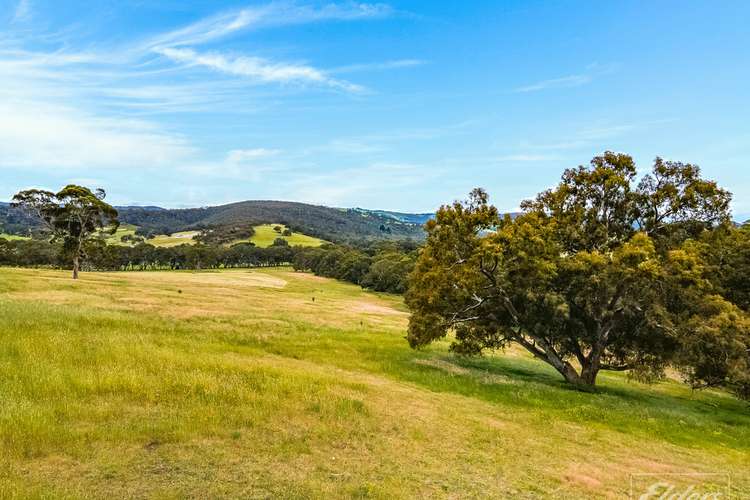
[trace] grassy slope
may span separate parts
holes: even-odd
[[[105,236],[105,241],[109,244],[123,245],[124,244],[121,240],[122,237],[127,235],[134,236],[137,226],[129,224],[121,224],[118,228],[114,234]]]
[[[153,246],[170,247],[178,246],[182,244],[195,244],[193,237],[200,233],[198,231],[185,231],[173,233],[172,235],[158,235],[153,238],[145,241]]]
[[[3,238],[9,240],[25,240],[30,238],[22,236],[21,236],[4,233],[0,232],[0,238]]]
[[[630,472],[731,472],[736,498],[749,496],[750,414],[746,405],[717,392],[694,393],[674,381],[651,386],[626,382],[620,374],[603,375],[599,394],[571,392],[548,368],[520,353],[466,361],[449,355],[445,342],[415,353],[402,340],[407,319],[400,298],[371,294],[349,285],[283,270],[245,270],[209,273],[174,272],[85,274],[75,283],[64,272],[0,269],[0,484],[0,496],[124,497],[289,497],[518,496],[594,497],[627,495]]]
[[[272,229],[279,224],[267,224],[265,225],[253,226],[256,232],[254,236],[249,240],[259,247],[266,247],[270,246],[276,238],[280,237],[288,241],[291,246],[319,246],[325,242],[320,239],[299,233],[294,233],[288,237],[282,236]],[[161,235],[146,241],[155,246],[170,247],[177,246],[184,243],[191,244],[195,243],[193,236],[197,235],[199,231],[186,231],[172,234],[171,236]],[[237,240],[232,243],[239,243],[248,240]],[[286,226],[280,225],[282,228]]]
[[[272,229],[278,225],[285,229],[285,226],[280,224],[266,224],[264,225],[254,226],[255,233],[249,240],[259,247],[266,247],[271,246],[274,240],[280,237],[286,240],[292,246],[319,246],[325,242],[320,239],[295,232],[290,236],[283,236]]]

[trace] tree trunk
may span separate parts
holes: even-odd
[[[596,383],[596,379],[600,368],[599,369],[598,363],[588,363],[582,368],[581,375],[581,379],[585,385],[590,386],[591,388],[595,387]]]
[[[578,389],[583,391],[590,392],[594,390],[598,369],[592,369],[593,367],[587,365],[583,367],[580,374],[569,364],[569,363],[565,363],[563,369],[558,369],[558,370],[566,381],[574,386]]]
[[[557,354],[547,342],[537,337],[534,342],[530,342],[521,336],[519,336],[514,339],[523,346],[537,358],[547,363],[557,370],[567,382],[579,389],[588,392],[593,390],[595,386],[595,382],[599,369],[599,356],[596,356],[596,363],[591,363],[591,358],[585,358],[581,360],[582,367],[580,375],[570,363]]]
[[[75,255],[73,259],[73,276],[72,276],[74,280],[78,279],[79,272],[80,266],[80,259],[78,255]]]

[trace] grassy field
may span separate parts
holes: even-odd
[[[422,351],[411,351],[403,338],[408,317],[400,298],[364,292],[357,287],[287,270],[241,270],[216,272],[86,273],[74,283],[65,272],[0,269],[0,498],[212,498],[221,497],[302,498],[497,497],[627,498],[631,473],[730,473],[734,498],[750,497],[750,412],[747,405],[718,392],[695,393],[673,381],[651,386],[628,382],[621,374],[603,374],[598,394],[570,391],[551,370],[517,351],[480,359],[462,359],[450,355],[444,342]]]
[[[9,240],[21,240],[30,239],[27,237],[21,236],[4,233],[0,232],[0,238],[6,239]]]
[[[146,240],[146,242],[154,246],[167,247],[171,247],[178,246],[182,244],[195,244],[193,237],[199,234],[199,231],[185,231],[181,232],[177,232],[170,235],[158,235],[151,239]]]
[[[277,226],[285,228],[285,225],[275,224],[266,224],[264,225],[254,226],[255,233],[249,240],[259,247],[270,247],[276,238],[283,238],[292,246],[319,246],[324,243],[324,240],[298,233],[294,233],[290,236],[283,236],[272,229]],[[154,238],[146,241],[154,246],[169,247],[177,246],[181,244],[194,244],[195,242],[192,238],[200,232],[197,231],[176,232],[169,236],[165,235],[158,235]],[[122,234],[117,234],[115,242],[119,242],[119,238],[124,234],[130,234],[124,231]],[[247,240],[237,240],[231,243],[234,244],[249,241]],[[134,232],[136,226],[129,226]]]
[[[255,233],[249,240],[259,247],[270,247],[276,238],[282,238],[288,242],[290,246],[319,246],[325,242],[320,239],[295,232],[290,236],[283,236],[272,229],[277,226],[281,226],[282,230],[287,227],[280,224],[266,224],[264,225],[254,226]]]
[[[121,224],[117,229],[115,233],[110,235],[107,235],[105,239],[108,244],[115,244],[122,245],[124,244],[121,239],[122,237],[127,235],[131,236],[135,236],[135,232],[137,228],[137,226],[129,224]]]

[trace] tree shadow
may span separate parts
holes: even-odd
[[[594,392],[581,391],[564,381],[555,370],[535,360],[512,357],[468,357],[434,352],[429,355],[423,355],[416,359],[412,358],[413,375],[408,378],[430,390],[455,393],[502,405],[526,409],[544,415],[578,424],[596,424],[620,431],[652,437],[682,445],[714,445],[720,441],[725,446],[746,450],[750,444],[750,414],[746,403],[722,393],[691,393],[688,388],[679,386],[677,382],[667,382],[651,385],[628,381],[624,374],[604,374]],[[714,437],[718,431],[722,439]]]

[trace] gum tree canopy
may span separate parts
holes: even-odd
[[[594,387],[599,370],[629,370],[640,378],[657,378],[668,364],[678,364],[695,385],[731,385],[748,389],[749,340],[746,314],[719,294],[706,275],[702,246],[696,241],[703,234],[728,223],[730,194],[701,177],[697,166],[656,159],[652,172],[638,182],[635,164],[630,156],[608,152],[592,160],[590,166],[566,170],[559,185],[522,204],[523,213],[514,219],[500,216],[482,189],[473,190],[468,201],[442,207],[426,227],[428,237],[410,280],[407,302],[412,311],[408,336],[411,347],[423,346],[454,331],[453,351],[474,355],[487,348],[502,348],[514,341],[553,367],[568,381],[585,390]],[[704,342],[696,341],[696,330],[726,340],[721,356],[733,360],[734,367],[707,365],[714,357]]]
[[[87,188],[75,185],[68,185],[57,193],[35,189],[18,192],[13,198],[12,204],[25,210],[38,217],[56,240],[62,240],[64,250],[72,258],[73,278],[77,280],[85,242],[90,238],[102,232],[114,233],[119,225],[117,209],[103,201],[106,193],[101,188],[93,192]]]

